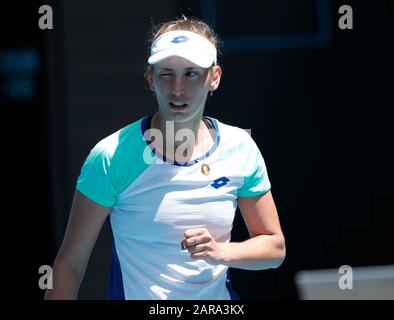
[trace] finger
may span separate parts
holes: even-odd
[[[207,250],[200,252],[191,254],[191,258],[197,258],[208,257],[209,255],[209,251],[205,251]]]
[[[194,246],[200,244],[206,243],[211,241],[211,237],[208,235],[204,235],[202,236],[192,237],[185,239],[186,243],[187,246],[189,247]]]
[[[185,239],[186,245],[188,247],[196,246],[197,245],[201,243],[200,239],[198,238],[200,237],[192,237]]]
[[[188,249],[189,248],[197,245],[198,243],[199,245],[198,238],[196,237],[191,238],[185,239],[181,241],[181,249],[184,250]]]
[[[181,241],[181,249],[184,250],[188,249],[190,247],[194,246],[198,244],[197,242],[197,238],[195,237],[191,238],[185,239]]]
[[[189,254],[190,252],[192,254],[206,251],[210,251],[210,249],[208,244],[198,244],[200,245],[193,246],[188,248]]]
[[[197,236],[201,235],[206,232],[207,232],[207,229],[203,228],[197,228],[195,229],[189,229],[184,232],[185,237],[188,238]]]
[[[186,250],[187,248],[186,239],[185,239],[181,241],[181,250]]]

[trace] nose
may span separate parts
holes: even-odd
[[[184,96],[185,92],[184,84],[183,80],[181,76],[177,76],[173,78],[175,79],[174,80],[171,92],[175,97],[180,97]]]

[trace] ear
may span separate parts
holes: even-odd
[[[145,78],[148,82],[150,88],[152,92],[155,92],[153,82],[153,70],[151,65],[148,65],[144,74]]]
[[[212,92],[216,90],[219,86],[221,78],[222,72],[222,70],[220,66],[218,65],[216,65],[212,67],[212,74],[210,90]]]

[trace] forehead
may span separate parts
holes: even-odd
[[[166,58],[159,62],[154,65],[156,69],[168,69],[174,70],[195,69],[203,69],[203,68],[184,58],[176,56],[173,56]]]

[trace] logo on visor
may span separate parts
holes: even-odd
[[[174,38],[171,42],[172,42],[176,44],[183,43],[181,42],[186,42],[190,40],[188,37],[184,36],[178,36]]]

